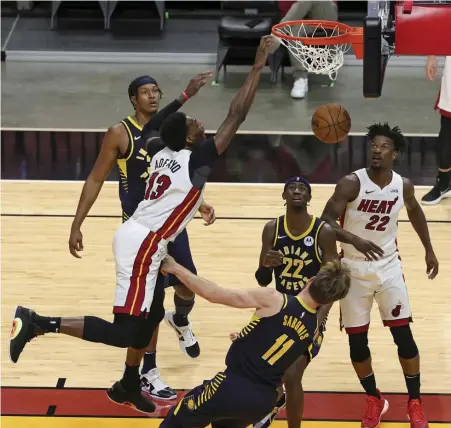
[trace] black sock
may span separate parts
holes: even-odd
[[[143,368],[142,366],[141,374],[145,374],[149,372],[151,370],[156,368],[156,352],[150,352],[148,353],[146,352],[143,359]]]
[[[404,374],[405,380],[409,395],[409,400],[415,399],[419,399],[420,397],[420,384],[421,386],[420,377],[420,373],[416,374],[418,375],[408,375]]]
[[[189,323],[188,319],[188,315],[194,307],[194,300],[195,302],[194,295],[192,299],[186,300],[180,297],[175,292],[174,297],[174,302],[176,310],[173,318],[176,325],[180,327],[187,326]]]
[[[121,384],[125,390],[135,390],[140,389],[140,385],[139,366],[128,366],[126,363],[125,368],[125,370],[123,376],[123,377],[120,382]]]
[[[61,317],[45,317],[35,314],[34,314],[32,318],[33,323],[37,325],[40,328],[46,333],[60,333]]]
[[[360,382],[364,389],[367,395],[372,396],[376,396],[374,397],[380,398],[380,394],[377,389],[376,387],[376,383],[374,373],[371,373],[371,374],[364,378],[360,378]]]

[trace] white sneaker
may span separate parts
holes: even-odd
[[[197,358],[200,354],[200,348],[196,338],[193,332],[191,322],[186,326],[177,326],[174,322],[174,311],[168,310],[165,314],[164,319],[168,326],[170,326],[175,332],[179,340],[179,345],[181,350],[187,355],[192,358]]]
[[[308,79],[306,78],[300,78],[296,80],[295,81],[293,87],[291,91],[291,97],[294,98],[299,99],[303,99],[308,91]]]
[[[172,400],[177,398],[176,391],[171,388],[161,380],[159,369],[157,368],[151,370],[147,373],[141,375],[141,390],[147,393],[156,399],[163,400]]]

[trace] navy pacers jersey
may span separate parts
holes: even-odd
[[[150,158],[146,150],[145,141],[141,136],[142,127],[130,116],[121,121],[127,132],[129,140],[128,146],[125,154],[117,159],[117,163],[120,177],[119,186],[119,193],[123,214],[123,221],[126,221],[134,212],[138,205],[144,197],[146,182],[149,176],[150,166]]]
[[[313,277],[317,275],[321,267],[322,260],[318,240],[319,233],[324,222],[314,216],[309,227],[304,233],[299,236],[295,236],[290,233],[287,225],[286,216],[281,216],[276,221],[276,232],[273,244],[273,249],[283,253],[283,263],[274,269],[276,288],[281,293],[292,295],[297,295],[309,280]]]
[[[285,371],[292,365],[297,358],[306,352],[318,328],[316,310],[308,307],[299,297],[284,295],[284,303],[279,313],[269,317],[260,318],[255,315],[249,324],[241,330],[237,338],[232,344],[226,357],[227,369],[236,374],[260,383],[276,386],[280,384]]]

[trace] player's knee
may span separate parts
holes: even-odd
[[[352,362],[360,363],[366,361],[371,356],[370,351],[368,345],[368,332],[349,334],[348,336],[350,351],[350,357]]]
[[[400,358],[406,359],[410,359],[415,358],[418,354],[418,349],[414,339],[409,324],[404,326],[394,327],[390,328],[394,341],[398,348],[398,354]]]
[[[174,286],[175,293],[174,298],[174,300],[176,300],[178,296],[180,299],[187,300],[189,301],[194,300],[195,294],[189,289],[186,286],[182,285],[176,285],[178,286]]]

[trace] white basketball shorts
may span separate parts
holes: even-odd
[[[116,266],[116,288],[113,312],[138,316],[143,312],[150,310],[161,263],[167,253],[167,240],[162,240],[159,236],[131,218],[120,226],[115,234],[113,242],[113,250]]]
[[[405,325],[412,321],[408,293],[402,270],[401,262],[397,255],[391,258],[374,261],[367,261],[343,258],[342,263],[346,264],[351,272],[351,285],[348,295],[340,301],[341,323],[348,333],[356,333],[368,331],[373,300],[377,302],[381,318],[385,326],[393,327]]]

